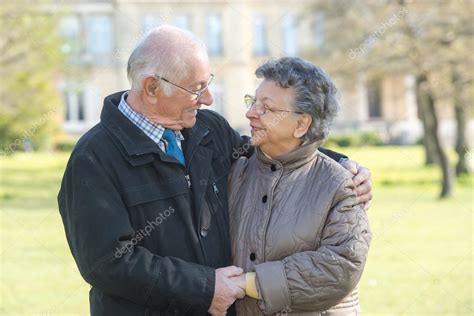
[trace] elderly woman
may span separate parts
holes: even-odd
[[[245,289],[248,297],[236,303],[238,314],[246,316],[277,313],[297,315],[358,315],[360,311],[356,286],[361,276],[367,257],[371,237],[366,212],[357,203],[351,174],[337,163],[317,150],[328,134],[330,124],[338,109],[335,86],[329,76],[320,68],[298,58],[281,58],[264,64],[257,69],[256,76],[264,79],[257,88],[255,97],[246,95],[246,102],[249,109],[246,115],[250,122],[253,143],[258,148],[251,158],[242,158],[234,165],[229,181],[230,193],[229,200],[233,263],[249,273],[233,279]]]

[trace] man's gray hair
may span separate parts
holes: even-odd
[[[155,74],[162,77],[172,82],[177,83],[181,82],[188,74],[190,58],[196,53],[203,54],[207,59],[207,54],[205,44],[192,33],[176,27],[168,25],[163,25],[152,29],[147,34],[134,49],[129,58],[127,66],[127,75],[133,90],[137,91],[141,90],[141,82],[144,77]],[[162,84],[163,90],[166,95],[170,95],[172,87],[170,84]]]
[[[285,57],[269,61],[258,67],[255,73],[258,78],[274,81],[283,88],[288,88],[292,87],[294,90],[294,102],[290,105],[293,110],[311,115],[312,119],[312,123],[308,131],[304,137],[304,141],[318,141],[322,143],[328,135],[331,124],[339,109],[339,103],[337,95],[337,90],[332,80],[328,74],[320,68],[309,62],[297,57]]]

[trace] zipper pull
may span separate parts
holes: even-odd
[[[192,188],[191,187],[191,183],[190,176],[189,175],[185,175],[185,179],[187,180],[188,185],[188,189]]]
[[[214,192],[216,195],[217,197],[219,193],[219,191],[215,182],[214,181],[213,186]]]

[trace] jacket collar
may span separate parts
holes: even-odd
[[[184,129],[183,128],[182,133],[184,138],[183,145],[183,152],[185,156],[187,162],[191,162],[195,150],[200,144],[203,145],[207,144],[212,139],[209,134],[209,130],[207,125],[199,118],[199,109],[198,111],[198,115],[196,119],[196,124],[192,128]]]
[[[140,155],[152,153],[159,153],[160,150],[158,146],[136,126],[117,109],[122,95],[125,91],[120,92],[116,93],[109,96],[104,99],[104,105],[101,114],[101,122],[106,128],[110,132],[114,135],[116,139],[122,146],[127,154],[131,156],[136,155]]]
[[[273,165],[289,170],[296,169],[312,160],[317,156],[318,152],[318,148],[319,142],[313,142],[299,146],[290,152],[284,155],[272,158],[263,153],[260,148],[256,148],[256,152],[258,163],[258,165],[266,169],[267,168]]]
[[[162,160],[169,160],[156,143],[154,142],[118,110],[118,105],[125,90],[108,96],[104,100],[104,105],[101,114],[101,122],[105,127],[114,137],[118,143],[120,143],[126,153],[130,157],[132,165],[137,165],[152,161],[153,157],[148,154],[158,154]],[[207,126],[201,120],[197,119],[195,126],[189,129],[183,129],[182,132],[185,138],[184,143],[184,153],[187,161],[190,161],[195,148],[201,143],[205,143],[206,137],[209,133]]]

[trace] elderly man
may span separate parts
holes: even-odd
[[[128,75],[131,82],[131,90],[114,94],[105,98],[100,122],[79,140],[68,163],[58,197],[59,206],[70,248],[83,278],[92,286],[90,292],[90,310],[92,315],[190,315],[225,314],[235,300],[244,296],[244,292],[230,279],[244,272],[240,268],[231,266],[230,244],[228,226],[227,177],[237,152],[250,155],[247,137],[243,137],[230,127],[226,120],[212,111],[199,110],[202,105],[211,106],[213,97],[209,88],[212,78],[205,46],[192,34],[170,26],[162,26],[150,32],[131,54],[128,64]],[[360,203],[370,202],[370,182],[368,169],[354,170],[355,182],[360,182]],[[334,159],[340,159],[341,155],[325,150]]]

